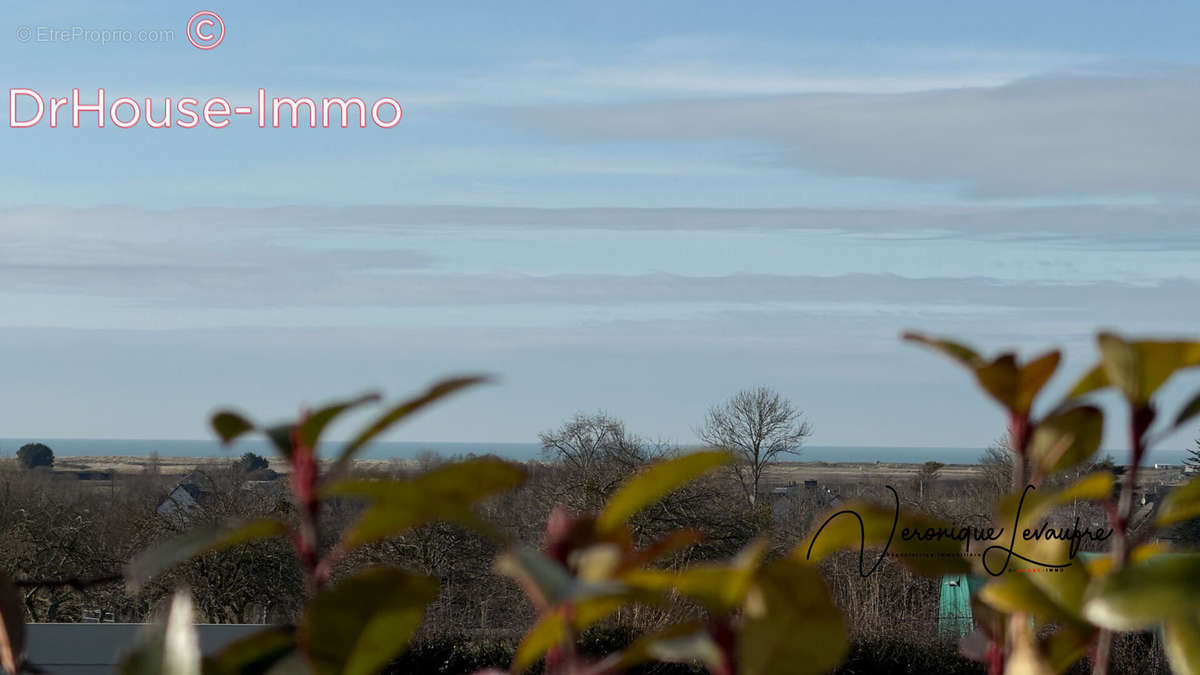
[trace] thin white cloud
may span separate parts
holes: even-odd
[[[969,195],[989,197],[1200,195],[1200,174],[1193,170],[1200,143],[1193,120],[1200,107],[1200,69],[1175,68],[1143,73],[1073,74],[1027,79],[1002,85],[903,93],[844,94],[840,93],[655,102],[583,107],[530,109],[525,112],[527,125],[575,138],[640,140],[738,138],[764,142],[774,163],[849,176],[865,176],[921,182],[946,181],[961,185]]]

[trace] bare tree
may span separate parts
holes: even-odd
[[[927,495],[932,485],[937,479],[945,465],[942,463],[934,461],[926,461],[918,469],[914,479],[914,488],[916,493],[917,503],[920,505],[925,503]]]
[[[1009,437],[1005,434],[997,439],[985,449],[978,461],[981,468],[981,472],[989,494],[995,496],[1001,495],[1010,491],[1012,487],[1013,457]]]
[[[557,497],[565,498],[571,505],[584,510],[596,510],[618,485],[647,461],[661,454],[661,448],[654,448],[641,439],[627,432],[623,422],[602,412],[592,414],[578,413],[557,429],[538,434],[546,458],[559,462],[566,473],[565,492]]]
[[[793,403],[769,387],[762,386],[741,391],[724,403],[710,409],[702,427],[697,433],[701,441],[708,445],[727,449],[738,457],[733,468],[751,506],[756,503],[761,478],[768,466],[777,461],[781,455],[799,455],[804,439],[811,435],[811,426]]]

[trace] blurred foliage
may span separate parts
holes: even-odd
[[[1190,397],[1173,416],[1164,416],[1156,393],[1178,371],[1200,364],[1200,342],[1132,340],[1107,333],[1099,335],[1100,361],[1054,406],[1039,406],[1039,395],[1058,369],[1061,354],[1054,350],[1023,362],[1012,352],[988,358],[959,343],[912,334],[905,337],[947,355],[970,372],[984,393],[1005,411],[1008,423],[1003,474],[1011,483],[990,507],[995,525],[1034,529],[1057,509],[1086,502],[1101,504],[1111,523],[1110,553],[1084,564],[1066,539],[1015,537],[999,554],[1056,570],[1032,575],[990,564],[996,555],[964,555],[960,540],[896,537],[897,532],[928,532],[951,527],[936,517],[903,509],[894,489],[894,509],[860,500],[833,505],[799,544],[777,547],[766,537],[752,538],[732,557],[688,563],[676,555],[698,545],[703,535],[690,529],[644,531],[634,523],[694,481],[737,460],[729,451],[663,453],[610,488],[587,510],[553,509],[537,548],[521,544],[481,514],[481,505],[521,485],[528,468],[492,458],[446,463],[405,479],[349,476],[350,464],[375,438],[413,413],[457,391],[485,382],[481,377],[451,378],[384,410],[328,461],[317,456],[322,433],[339,415],[379,401],[373,393],[304,412],[293,422],[264,426],[235,410],[214,414],[211,426],[224,443],[253,432],[265,434],[289,468],[290,506],[268,517],[214,527],[198,527],[136,556],[123,571],[128,587],[138,588],[187,560],[263,539],[277,538],[290,544],[306,584],[305,606],[294,624],[271,626],[202,658],[189,592],[179,588],[163,618],[128,654],[120,672],[169,674],[445,672],[540,672],[552,675],[602,675],[621,672],[708,672],[714,675],[771,675],[861,671],[853,664],[894,661],[891,672],[930,672],[926,654],[891,653],[891,647],[850,642],[846,622],[832,596],[822,565],[857,550],[860,577],[870,577],[888,553],[916,573],[936,579],[947,573],[975,573],[989,579],[972,600],[976,629],[962,641],[961,652],[993,674],[1017,675],[1077,672],[1086,659],[1096,673],[1108,673],[1115,632],[1160,628],[1166,655],[1176,673],[1200,673],[1200,554],[1169,552],[1155,537],[1164,528],[1200,517],[1200,482],[1195,478],[1166,497],[1153,520],[1133,521],[1139,466],[1152,445],[1200,414],[1200,395]],[[446,523],[475,532],[495,546],[494,570],[520,587],[537,614],[532,626],[516,646],[486,641],[413,643],[440,588],[435,576],[374,564],[338,574],[338,564],[366,547]],[[1118,391],[1128,408],[1131,448],[1123,473],[1094,462],[1104,435],[1105,413],[1090,398],[1105,388]],[[0,668],[13,672],[23,667],[24,625],[18,586],[0,574]],[[656,628],[639,633],[622,632],[607,620],[632,609],[677,607],[682,603],[691,611],[664,614]],[[363,505],[345,527],[328,533],[320,514],[347,500]],[[918,476],[920,495],[943,467],[930,464]],[[964,673],[968,662],[940,659]],[[884,550],[872,564],[866,550]]]
[[[1063,399],[1036,416],[1034,401],[1057,369],[1059,354],[1053,351],[1022,364],[1013,352],[986,359],[970,348],[950,341],[912,334],[905,337],[940,351],[968,369],[986,393],[1006,411],[1008,419],[1008,449],[1011,453],[1011,491],[995,503],[995,522],[1015,524],[1014,530],[1035,529],[1056,508],[1086,500],[1102,504],[1112,532],[1107,556],[1081,564],[1068,540],[1014,537],[1011,552],[1048,569],[1026,574],[1011,569],[998,576],[983,556],[975,563],[991,580],[978,592],[975,632],[963,640],[963,652],[985,663],[989,674],[1040,675],[1078,671],[1080,660],[1090,661],[1093,674],[1110,673],[1114,632],[1159,628],[1173,672],[1200,674],[1200,553],[1170,551],[1158,540],[1163,528],[1200,516],[1200,479],[1195,478],[1164,497],[1154,520],[1136,519],[1139,468],[1152,446],[1200,414],[1200,391],[1189,396],[1173,416],[1165,416],[1159,390],[1180,371],[1200,365],[1200,341],[1129,340],[1113,333],[1100,333],[1096,339],[1100,357]],[[1116,391],[1126,406],[1130,442],[1129,457],[1120,471],[1104,470],[1064,483],[1061,477],[1092,461],[1101,444],[1105,422],[1104,411],[1087,399],[1108,388]]]

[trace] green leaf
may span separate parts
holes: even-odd
[[[223,410],[214,414],[211,419],[211,425],[214,431],[224,444],[228,444],[240,436],[254,430],[257,426],[239,413],[227,410]]]
[[[633,570],[622,577],[622,581],[632,587],[649,592],[659,592],[674,591],[699,603],[715,614],[727,613],[742,605],[758,573],[767,549],[767,540],[759,539],[746,546],[733,560],[727,563],[700,563],[678,571],[655,569],[645,569]]]
[[[1057,370],[1061,360],[1061,352],[1053,350],[1031,360],[1020,369],[1018,390],[1015,400],[1014,408],[1021,411],[1026,412],[1031,409],[1034,398],[1044,387]]]
[[[294,630],[289,627],[271,627],[235,641],[227,645],[216,655],[204,658],[203,671],[204,675],[265,675],[284,658],[295,652],[296,648]]]
[[[1039,423],[1034,430],[1028,452],[1030,459],[1041,475],[1047,475],[1082,464],[1095,454],[1102,442],[1104,417],[1101,410],[1094,406],[1080,406],[1053,413]]]
[[[211,419],[211,427],[224,444],[230,444],[239,437],[251,431],[259,430],[264,434],[277,450],[281,457],[290,458],[293,451],[293,444],[292,431],[296,425],[287,423],[261,429],[247,418],[236,412],[227,410],[223,410],[214,414]]]
[[[145,633],[137,646],[123,659],[119,669],[120,675],[201,675],[201,654],[198,636],[195,629],[193,608],[191,598],[187,591],[179,590],[174,594],[165,625],[154,625]]]
[[[960,344],[944,340],[936,339],[913,333],[905,333],[904,339],[924,344],[949,356],[972,372],[978,383],[988,395],[1007,409],[1016,413],[1027,413],[1031,408],[1034,399],[1057,369],[1061,356],[1058,351],[1047,352],[1022,366],[1018,364],[1015,353],[1002,353],[989,363],[973,350]]]
[[[491,458],[481,458],[442,466],[413,479],[401,480],[345,479],[326,484],[321,491],[323,497],[359,497],[372,502],[354,524],[344,532],[341,545],[347,551],[367,543],[398,535],[415,527],[437,521],[450,521],[487,532],[487,526],[470,510],[473,504],[494,495],[514,488],[524,481],[526,474],[523,468],[513,463]]]
[[[661,630],[641,637],[620,654],[616,664],[616,669],[622,672],[635,666],[650,662],[679,663],[701,663],[714,673],[724,662],[724,657],[719,647],[705,629],[704,625],[698,622],[687,622],[673,625]]]
[[[932,338],[916,332],[907,332],[901,335],[903,340],[920,343],[934,349],[948,356],[963,366],[973,370],[982,363],[982,358],[972,349],[964,345],[948,340]]]
[[[1007,527],[1015,525],[1018,530],[1028,527],[1035,527],[1053,508],[1078,501],[1104,501],[1113,495],[1114,476],[1108,471],[1099,471],[1086,475],[1058,491],[1050,491],[1035,489],[1009,494],[996,503],[996,519]],[[1020,505],[1020,522],[1016,523],[1017,509]]]
[[[520,546],[497,556],[493,566],[497,573],[515,580],[521,585],[536,608],[545,609],[559,605],[572,596],[576,583],[568,571],[557,562],[528,547]]]
[[[1163,527],[1195,518],[1200,516],[1200,476],[1192,479],[1187,483],[1171,491],[1163,501],[1156,517],[1156,526]]]
[[[1164,626],[1164,646],[1172,672],[1182,675],[1194,675],[1200,672],[1200,612],[1194,611],[1189,615],[1184,615],[1166,622]]]
[[[1054,539],[1028,540],[1019,537],[1013,546],[1014,553],[1046,566],[1064,566],[1053,570],[1041,570],[1031,573],[1014,571],[1011,566],[1004,575],[993,578],[980,592],[980,598],[994,608],[1004,612],[1025,612],[1052,622],[1083,624],[1082,613],[1083,601],[1092,578],[1081,559],[1071,560],[1068,541]],[[1016,559],[1010,563],[1024,567],[1041,567],[1033,563]],[[1004,557],[1006,553],[998,553],[996,557]]]
[[[1076,617],[1059,606],[1037,585],[1028,577],[1040,575],[1014,572],[1009,572],[1001,576],[994,578],[979,591],[979,598],[990,607],[1004,613],[1026,613],[1050,621],[1062,622],[1077,621]]]
[[[285,423],[270,427],[264,430],[264,433],[271,442],[282,457],[290,459],[294,452],[294,436],[295,424],[289,423]]]
[[[558,609],[544,612],[535,625],[525,634],[516,650],[511,667],[512,672],[520,673],[529,669],[553,646],[562,642],[569,637],[567,621]]]
[[[715,467],[730,463],[733,459],[730,453],[723,451],[708,451],[688,454],[655,464],[632,477],[612,496],[597,519],[596,526],[600,533],[612,533],[623,527],[628,519],[638,512]]]
[[[1098,337],[1102,366],[1108,383],[1114,386],[1136,407],[1144,406],[1164,382],[1177,371],[1184,368],[1200,365],[1200,342],[1182,341],[1138,341],[1130,342],[1112,333],[1101,333]],[[1082,389],[1082,383],[1075,388]]]
[[[282,522],[270,518],[251,521],[235,527],[222,527],[200,528],[147,549],[135,557],[126,565],[125,574],[128,585],[134,593],[145,581],[176,564],[200,554],[222,550],[251,541],[285,534],[288,530]]]
[[[790,558],[783,558],[766,565],[759,573],[754,589],[747,598],[743,625],[737,643],[739,675],[802,675],[808,673],[825,673],[840,664],[848,648],[845,626],[840,612],[832,601],[819,572],[814,567]]]
[[[300,439],[308,447],[315,448],[323,431],[328,424],[343,413],[354,408],[365,404],[379,401],[381,396],[377,393],[369,393],[358,397],[328,405],[318,409],[305,416],[300,427]]]
[[[897,497],[895,506],[890,509],[864,501],[853,501],[842,504],[819,518],[820,528],[793,552],[800,559],[818,561],[842,549],[858,549],[862,551],[860,559],[860,574],[870,574],[878,564],[879,554],[867,551],[887,546],[889,554],[896,556],[898,562],[921,574],[933,576],[968,573],[971,567],[961,555],[962,543],[947,536],[937,537],[938,532],[956,532],[962,528],[933,518],[900,510]],[[909,530],[910,538],[904,539],[904,530]]]
[[[1020,391],[1020,370],[1017,364],[1015,353],[1002,353],[992,361],[977,367],[974,371],[977,380],[981,387],[997,402],[1007,409],[1016,410]]]
[[[1090,626],[1072,625],[1064,625],[1059,627],[1041,642],[1041,651],[1055,673],[1064,673],[1085,655],[1095,638],[1096,630]]]
[[[1068,394],[1068,398],[1077,398],[1093,392],[1111,386],[1104,368],[1102,364],[1097,364],[1084,375],[1076,384]]]
[[[1181,554],[1155,557],[1136,565],[1132,565],[1099,580],[1088,592],[1089,598],[1084,606],[1084,615],[1096,625],[1117,630],[1139,630],[1163,621],[1184,618],[1200,606],[1200,554]]]
[[[25,639],[24,606],[19,592],[8,576],[0,571],[0,669],[10,673],[18,673],[24,661]]]
[[[533,605],[541,612],[568,602],[577,603],[587,599],[598,598],[626,597],[630,588],[624,584],[612,581],[589,582],[575,578],[559,563],[534,550],[524,546],[518,546],[497,556],[493,566],[497,573],[515,580],[522,586]]]
[[[1178,428],[1188,422],[1194,417],[1200,414],[1200,392],[1199,392],[1183,406],[1177,415],[1173,424],[1173,428]]]
[[[623,606],[635,601],[650,604],[667,605],[666,597],[643,593],[636,589],[621,589],[614,595],[602,595],[591,597],[579,597],[569,603],[570,622],[567,618],[566,606],[558,606],[543,612],[537,623],[526,634],[517,648],[512,667],[513,671],[520,672],[532,666],[554,645],[561,643],[571,635],[578,635],[589,627],[610,616]]]
[[[406,650],[410,640],[420,626],[427,605],[437,597],[437,582],[432,578],[414,575],[393,568],[377,568],[361,572],[320,593],[307,606],[299,630],[299,641],[317,675],[368,675],[379,672],[387,663]]]
[[[482,376],[470,376],[444,380],[435,384],[422,394],[396,405],[382,415],[354,438],[343,450],[334,468],[334,472],[344,471],[363,446],[396,423],[424,407],[463,388],[487,382],[489,378]]]
[[[1076,621],[1080,620],[1085,594],[1092,579],[1081,559],[1071,560],[1070,555],[1070,546],[1068,541],[1045,539],[1039,541],[1019,541],[1015,547],[1017,552],[1041,563],[1053,565],[1067,565],[1054,572],[1026,574],[1037,587],[1060,608],[1069,613]]]

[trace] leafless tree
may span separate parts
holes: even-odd
[[[985,484],[990,496],[997,496],[1009,492],[1012,487],[1013,456],[1010,447],[1009,437],[1005,435],[997,439],[985,449],[979,460]]]
[[[945,465],[935,461],[927,461],[918,468],[914,481],[914,487],[916,494],[918,504],[922,504],[926,501],[927,495],[934,481],[936,481]]]
[[[641,439],[628,433],[621,421],[602,412],[592,414],[578,413],[559,428],[539,434],[544,456],[560,464],[567,479],[558,498],[581,510],[595,511],[619,484],[646,462],[661,453]]]
[[[788,399],[769,387],[762,386],[741,391],[724,403],[710,409],[703,425],[697,433],[701,441],[708,445],[727,449],[735,454],[738,461],[732,466],[751,506],[756,503],[761,479],[768,466],[777,461],[781,455],[799,455],[804,440],[811,435],[811,426],[804,418],[804,414]]]

